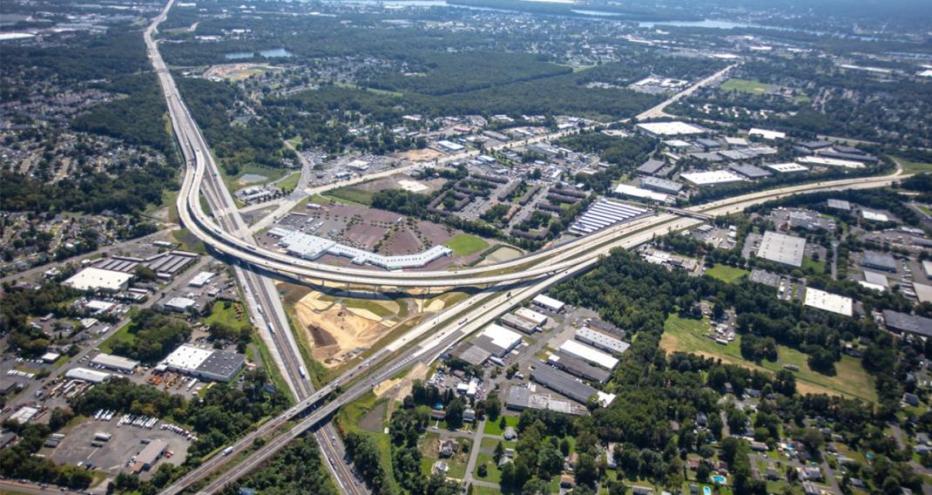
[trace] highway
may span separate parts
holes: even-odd
[[[232,237],[242,239],[246,242],[255,242],[241,216],[229,191],[221,179],[211,155],[199,153],[210,148],[180,97],[172,76],[165,65],[153,36],[173,5],[174,0],[169,0],[160,14],[153,21],[144,33],[149,58],[159,77],[179,144],[188,166],[185,176],[190,176],[190,167],[196,163],[213,171],[202,184],[201,190],[218,223],[218,228]],[[272,279],[256,273],[249,267],[234,265],[235,273],[251,316],[263,340],[269,343],[269,349],[293,396],[300,402],[314,392],[283,307]],[[327,465],[341,489],[344,493],[361,494],[369,493],[344,461],[343,449],[330,425],[326,425],[314,432],[323,454],[329,461]]]

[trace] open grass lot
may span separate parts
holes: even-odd
[[[733,283],[749,274],[750,272],[746,270],[721,264],[717,264],[706,270],[705,274],[711,277],[726,283]]]
[[[483,239],[472,234],[460,233],[453,237],[444,244],[452,250],[456,256],[467,256],[483,250],[488,247],[488,243]]]
[[[285,191],[290,191],[294,189],[297,185],[299,181],[300,177],[300,172],[296,172],[289,175],[280,181],[275,184],[280,188]]]
[[[228,188],[232,191],[245,187],[262,184],[278,180],[285,176],[289,171],[289,169],[281,168],[273,168],[256,165],[243,166],[235,176],[227,175],[223,167],[220,168],[223,179]],[[263,176],[263,180],[245,184],[240,183],[239,179],[247,174]]]
[[[802,267],[801,267],[804,271],[815,274],[821,274],[825,273],[826,265],[824,261],[819,260],[815,260],[807,256],[803,260]]]
[[[841,360],[835,364],[837,372],[835,376],[829,376],[813,371],[807,363],[807,355],[797,350],[782,345],[778,345],[778,359],[774,362],[764,361],[758,364],[745,360],[740,353],[740,334],[735,341],[723,346],[705,336],[709,326],[708,321],[683,319],[671,314],[665,323],[661,346],[667,352],[685,352],[720,359],[724,362],[762,371],[774,373],[789,364],[798,366],[800,371],[795,373],[797,381],[797,388],[802,393],[821,393],[853,397],[875,402],[877,398],[874,380],[864,369],[858,360],[849,356],[843,356]]]
[[[371,431],[363,428],[364,418],[372,412],[380,409],[385,413],[383,405],[387,399],[380,399],[370,392],[361,398],[346,405],[336,415],[337,426],[343,435],[353,432],[371,437],[375,442],[378,448],[380,463],[386,471],[390,492],[396,493],[400,490],[394,477],[391,460],[391,441],[388,435],[381,430],[377,431]]]
[[[182,250],[199,253],[200,254],[206,254],[207,250],[205,244],[188,230],[185,227],[177,230],[172,231],[172,237],[179,243]]]
[[[108,354],[113,352],[113,348],[117,342],[121,342],[132,343],[135,339],[135,335],[129,332],[130,325],[126,324],[102,343],[98,347],[100,351]]]
[[[772,89],[770,85],[753,80],[741,79],[730,79],[721,84],[720,89],[724,91],[735,91],[753,94],[761,95],[766,93]]]
[[[341,187],[327,192],[322,196],[326,198],[332,198],[339,201],[367,206],[371,205],[374,193],[352,187]]]
[[[238,330],[251,327],[247,312],[241,303],[215,302],[211,308],[210,314],[205,318],[205,322],[209,325],[216,323],[228,326]]]
[[[898,157],[894,157],[896,161],[902,164],[905,173],[932,173],[932,163],[917,162]]]
[[[499,420],[495,421],[489,420],[485,422],[484,430],[484,434],[487,435],[501,436],[503,434],[503,430],[499,424]],[[511,426],[517,428],[518,423],[520,418],[519,416],[504,416],[507,426]]]

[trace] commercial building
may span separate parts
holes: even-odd
[[[851,203],[845,200],[832,199],[828,199],[826,205],[830,208],[842,211],[851,211]]]
[[[912,286],[917,298],[920,303],[932,302],[932,286],[924,284],[913,282]]]
[[[763,129],[757,128],[753,128],[748,131],[748,137],[758,137],[765,140],[780,140],[786,138],[786,134],[783,132]]]
[[[179,296],[172,297],[161,303],[162,307],[167,310],[182,313],[191,311],[197,309],[197,301],[190,298]]]
[[[569,232],[578,235],[586,235],[620,223],[627,222],[649,214],[651,210],[599,197],[570,227]]]
[[[437,141],[437,145],[445,152],[459,152],[465,150],[464,146],[454,142],[447,140],[441,140]]]
[[[636,169],[637,172],[642,174],[653,175],[660,171],[666,164],[662,161],[654,159],[650,159],[644,163]]]
[[[780,174],[795,173],[799,173],[809,171],[808,167],[803,166],[797,163],[791,162],[781,163],[767,164],[766,167]]]
[[[105,381],[110,378],[111,374],[81,367],[77,367],[69,370],[65,373],[66,378],[83,381],[91,383],[100,383]]]
[[[132,278],[131,274],[115,271],[102,269],[94,267],[86,267],[62,283],[64,285],[82,291],[92,291],[119,292],[127,289],[129,282]]]
[[[703,134],[709,132],[704,128],[680,121],[668,121],[664,122],[651,122],[636,124],[639,130],[651,136],[659,138],[664,137],[690,135]]]
[[[696,186],[706,186],[744,181],[745,179],[728,170],[718,170],[714,171],[698,172],[684,173],[679,176],[683,179]]]
[[[562,312],[566,304],[556,299],[543,294],[539,294],[532,299],[532,303],[546,310],[556,313]]]
[[[493,323],[486,327],[475,341],[475,345],[483,349],[500,358],[503,357],[516,348],[521,343],[522,339],[521,335],[497,324]]]
[[[243,355],[231,352],[200,348],[187,344],[180,346],[171,353],[159,364],[158,369],[165,369],[208,380],[225,382],[231,380],[243,367],[245,360]]]
[[[874,285],[878,285],[885,289],[889,286],[889,283],[886,275],[876,272],[864,270],[863,274],[866,282]]]
[[[548,363],[573,375],[583,379],[599,383],[603,383],[607,382],[611,375],[610,371],[599,367],[593,366],[583,360],[565,353],[559,352],[548,356]]]
[[[452,254],[452,250],[443,245],[437,245],[419,253],[408,255],[387,256],[344,245],[328,239],[282,228],[277,227],[270,230],[269,234],[280,239],[279,244],[291,255],[310,260],[315,260],[326,254],[345,257],[351,259],[354,264],[369,264],[390,270],[396,270],[408,268],[420,268],[435,260]]]
[[[9,416],[8,420],[16,422],[22,425],[27,423],[31,420],[38,414],[39,410],[33,407],[27,406],[23,406],[14,413]]]
[[[668,194],[657,192],[625,184],[618,184],[613,191],[620,196],[664,203],[670,203],[674,201]]]
[[[874,251],[864,250],[860,263],[862,267],[896,273],[896,261],[891,254]]]
[[[760,258],[795,267],[801,267],[803,259],[806,242],[804,238],[767,231],[764,235],[756,254]]]
[[[761,179],[772,175],[769,171],[750,164],[735,164],[728,167],[733,171],[749,179]]]
[[[559,352],[565,353],[609,370],[614,369],[618,363],[618,359],[606,353],[573,340],[568,340],[559,347]]]
[[[573,415],[585,415],[588,411],[584,406],[568,401],[555,399],[547,395],[534,393],[529,388],[513,386],[509,390],[505,403],[506,407],[511,410],[520,411],[527,409],[544,410]]]
[[[134,360],[114,355],[104,353],[99,353],[89,363],[94,366],[113,370],[125,373],[132,373],[139,365],[139,361]]]
[[[883,310],[884,322],[889,329],[899,332],[912,334],[927,338],[932,337],[932,318],[923,317],[890,310]]]
[[[922,267],[926,277],[928,278],[932,278],[932,260],[925,260],[923,261],[922,262]]]
[[[151,441],[135,456],[135,461],[131,468],[133,472],[137,474],[145,470],[151,469],[162,456],[169,443],[164,440],[156,439]]]
[[[683,184],[673,181],[655,177],[643,177],[640,181],[641,187],[647,189],[656,191],[672,195],[678,194],[683,188]]]
[[[545,325],[548,319],[547,316],[532,309],[525,307],[521,307],[514,311],[515,315],[532,322],[539,327]]]
[[[866,220],[878,222],[887,222],[891,221],[888,215],[884,213],[870,210],[862,208],[861,213],[862,218]]]
[[[208,283],[216,275],[212,272],[202,271],[195,275],[188,283],[189,286],[198,287],[202,287]]]
[[[592,396],[596,395],[596,390],[590,386],[581,382],[573,376],[565,372],[539,362],[531,373],[531,379],[536,382],[566,397],[578,402],[585,404]]]
[[[587,327],[582,327],[577,329],[574,335],[575,339],[592,346],[615,354],[623,354],[631,345],[617,338]]]
[[[458,358],[474,366],[481,366],[493,355],[488,351],[476,345],[471,345],[459,354]]]
[[[805,294],[804,305],[826,311],[850,317],[853,313],[853,301],[851,298],[830,293],[810,287],[806,287]]]
[[[500,318],[500,322],[504,325],[518,330],[527,334],[535,333],[540,328],[532,322],[513,313],[509,313]]]
[[[857,161],[832,158],[821,156],[806,156],[798,158],[799,163],[818,166],[825,166],[838,167],[852,169],[860,169],[866,166],[862,163]]]

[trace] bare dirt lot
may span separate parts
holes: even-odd
[[[233,64],[224,64],[212,66],[205,71],[203,75],[205,78],[213,80],[225,80],[238,81],[250,78],[263,72],[275,68],[267,65],[251,63],[237,63]]]
[[[438,158],[444,156],[442,152],[427,148],[407,151],[396,154],[398,158],[405,160],[416,162],[430,161]]]

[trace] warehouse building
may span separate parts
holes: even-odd
[[[586,235],[617,224],[630,221],[649,214],[651,210],[603,198],[600,198],[594,202],[587,209],[569,228],[569,232],[578,235]]]
[[[745,179],[728,170],[716,170],[714,171],[698,172],[684,173],[679,176],[683,179],[696,186],[708,186],[729,183],[744,181]]]
[[[494,323],[486,327],[475,341],[475,345],[487,351],[493,355],[500,358],[503,357],[520,345],[522,338],[519,334]]]
[[[534,393],[529,388],[513,386],[509,390],[508,394],[505,401],[506,408],[515,411],[522,411],[528,409],[551,411],[564,414],[575,415],[585,415],[589,412],[584,406],[568,401],[555,399],[547,395]]]
[[[390,270],[396,270],[408,268],[420,268],[435,260],[452,254],[452,250],[445,246],[437,245],[419,253],[408,255],[387,256],[344,245],[332,240],[282,228],[278,227],[269,230],[269,235],[279,238],[279,245],[285,248],[288,253],[297,257],[310,260],[315,260],[326,254],[350,258],[355,265],[369,264]]]
[[[889,272],[896,272],[896,261],[891,254],[874,251],[864,250],[860,265],[863,267]]]
[[[540,327],[532,322],[513,313],[509,313],[500,318],[500,322],[504,325],[518,330],[527,334],[535,333]]]
[[[208,283],[216,275],[212,272],[202,271],[195,275],[188,283],[189,286],[196,287],[202,287]]]
[[[532,299],[532,302],[536,305],[546,310],[556,313],[562,312],[566,304],[556,299],[543,294],[539,294]]]
[[[845,200],[833,199],[828,199],[826,205],[830,208],[842,211],[851,211],[851,203]]]
[[[850,169],[860,169],[866,167],[863,163],[851,160],[846,160],[821,156],[805,156],[798,158],[798,161],[803,164],[818,166],[823,166],[838,167]]]
[[[582,327],[577,329],[574,335],[575,339],[592,346],[615,354],[623,354],[631,345],[614,337],[587,327]]]
[[[585,361],[599,366],[608,370],[614,369],[618,363],[618,359],[606,353],[573,340],[568,340],[563,343],[559,349],[560,352],[576,357]]]
[[[729,168],[733,171],[749,179],[761,179],[771,176],[770,172],[762,168],[749,164],[732,164]]]
[[[156,370],[168,370],[207,380],[225,382],[231,380],[242,368],[245,362],[244,356],[237,353],[199,348],[185,343],[164,358]]]
[[[770,164],[766,165],[766,167],[780,174],[796,173],[807,172],[809,169],[806,167],[796,163],[792,162],[786,163],[780,163]]]
[[[636,124],[639,130],[651,136],[658,138],[676,136],[704,134],[708,131],[704,128],[680,121],[667,121],[665,122],[651,122]]]
[[[884,310],[883,315],[886,326],[891,330],[903,333],[907,333],[928,338],[932,337],[932,318],[923,317],[890,310]]]
[[[580,381],[573,376],[565,372],[539,362],[531,373],[531,379],[536,382],[566,397],[578,402],[585,404],[592,396],[596,395],[596,390],[590,386]]]
[[[65,373],[66,378],[83,381],[91,383],[100,383],[105,381],[110,378],[111,374],[81,367],[77,367],[69,370]]]
[[[481,366],[493,355],[488,351],[476,345],[469,345],[466,349],[459,353],[458,358],[473,366]]]
[[[748,131],[748,137],[757,137],[766,140],[781,140],[786,138],[786,134],[783,132],[764,129],[757,128],[753,128]]]
[[[644,163],[636,169],[638,173],[649,175],[653,175],[660,171],[666,164],[662,161],[654,159],[650,159]]]
[[[132,472],[136,474],[149,470],[155,465],[162,456],[169,444],[164,440],[156,439],[151,441],[135,456],[135,461],[131,467]]]
[[[851,298],[830,293],[810,287],[806,287],[805,294],[804,305],[826,311],[850,317],[853,313],[853,301]]]
[[[548,317],[543,314],[526,307],[522,307],[514,311],[514,314],[517,316],[530,321],[539,327],[541,327],[547,323]]]
[[[767,231],[764,235],[756,254],[760,258],[795,267],[801,267],[803,259],[806,242],[804,238]]]
[[[81,291],[102,292],[118,292],[126,290],[132,277],[132,274],[92,267],[86,267],[62,283],[64,285]]]
[[[672,195],[676,195],[680,193],[683,188],[682,184],[674,181],[655,177],[643,177],[640,181],[641,187],[647,189],[656,191]]]
[[[599,383],[606,383],[612,374],[609,371],[599,367],[593,366],[582,360],[566,353],[559,352],[548,356],[548,363],[552,366],[559,368],[577,377]]]
[[[620,196],[634,198],[649,201],[654,201],[662,203],[672,203],[673,199],[670,195],[654,191],[625,184],[619,184],[614,188],[614,193]]]
[[[99,353],[90,361],[91,365],[112,370],[130,374],[139,366],[139,361],[134,360],[106,353]]]

